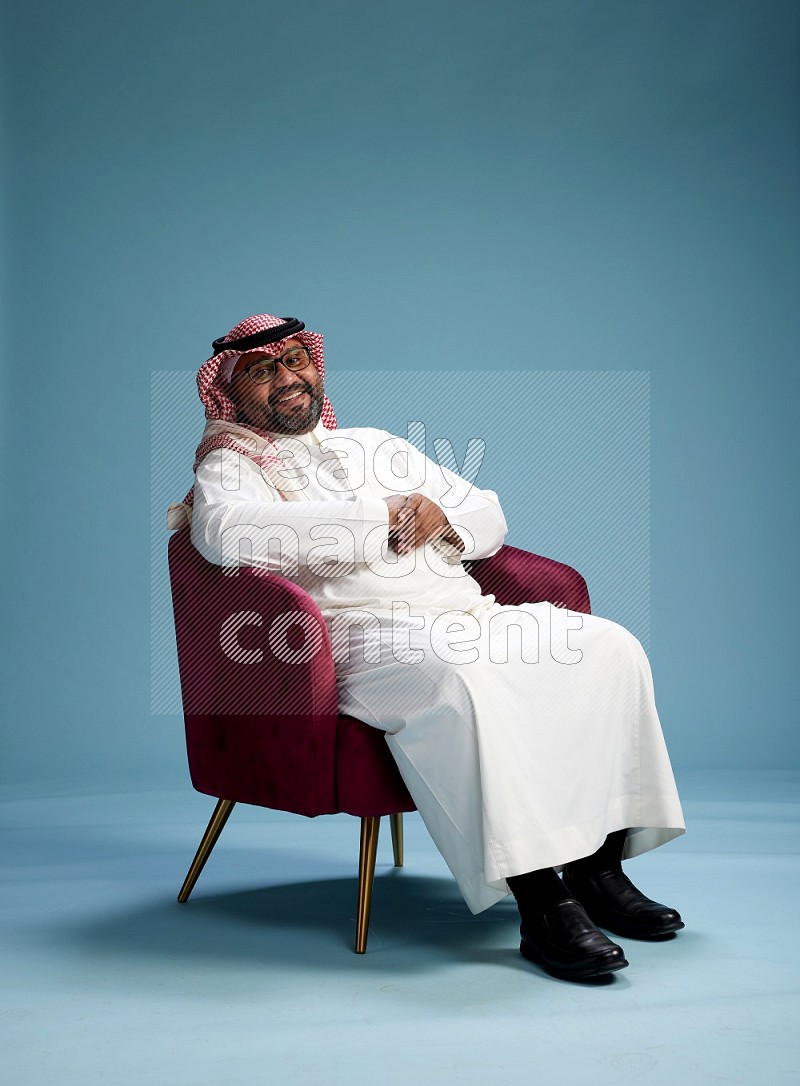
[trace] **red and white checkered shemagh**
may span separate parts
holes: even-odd
[[[222,378],[218,379],[220,369],[228,359],[238,360],[241,354],[257,352],[276,356],[282,353],[286,338],[262,347],[255,348],[251,351],[222,351],[208,359],[200,368],[197,375],[198,392],[206,410],[206,417],[234,422],[238,421],[236,410],[225,389],[225,383]],[[224,337],[223,342],[235,340],[285,324],[286,318],[265,314],[259,314],[245,318]],[[324,378],[323,334],[303,330],[287,338],[298,339],[308,350],[312,361],[320,375]],[[320,418],[327,429],[336,429],[336,420],[332,407],[326,396]]]
[[[272,434],[255,426],[238,420],[235,406],[227,392],[227,382],[224,376],[226,369],[229,373],[242,354],[261,353],[274,357],[281,354],[288,339],[297,339],[308,349],[310,357],[320,376],[324,379],[323,334],[304,330],[276,342],[246,351],[224,350],[206,360],[199,369],[197,376],[198,393],[205,408],[206,418],[230,422],[253,432],[272,446],[275,453],[256,453],[231,434],[219,433],[204,439],[197,448],[193,467],[195,471],[204,457],[215,448],[228,448],[248,457],[260,465],[267,461],[285,466]],[[257,314],[246,318],[229,331],[222,341],[233,341],[283,324],[287,318],[266,314]],[[336,429],[336,417],[329,400],[325,395],[321,415],[322,424],[329,429]],[[194,486],[181,503],[191,508],[194,496]]]

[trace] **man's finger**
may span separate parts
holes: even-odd
[[[419,544],[417,537],[419,530],[418,518],[412,509],[402,520],[398,522],[398,553],[404,553],[412,549]]]

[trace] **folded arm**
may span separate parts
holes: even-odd
[[[282,501],[272,488],[266,485],[258,465],[232,450],[222,448],[211,451],[197,467],[191,529],[191,542],[208,561],[221,565],[238,566],[240,551],[248,551],[247,560],[254,565],[287,574],[287,565],[313,568],[320,563],[378,561],[389,530],[389,509],[384,499],[366,496],[351,500],[339,499]]]
[[[472,561],[492,556],[500,550],[507,534],[508,528],[497,494],[491,490],[479,488],[428,457],[402,437],[394,437],[398,450],[407,453],[409,460],[409,473],[424,480],[416,491],[433,501],[442,511],[453,529],[465,544],[463,552],[456,541],[438,543],[442,552],[456,560]]]

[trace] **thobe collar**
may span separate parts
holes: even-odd
[[[301,442],[312,447],[318,447],[322,441],[333,432],[323,425],[321,417],[314,428],[307,433],[297,434],[286,434],[272,433],[271,435],[274,441],[280,446],[283,439],[290,438]]]
[[[312,430],[303,434],[286,434],[270,433],[271,440],[275,443],[279,455],[288,455],[288,463],[277,475],[283,480],[294,477],[303,478],[310,470],[301,453],[299,464],[296,459],[298,441],[306,446],[311,456],[311,462],[315,464],[320,459],[319,470],[327,480],[323,485],[326,491],[335,492],[344,500],[355,500],[356,495],[348,485],[335,475],[342,465],[335,449],[328,447],[323,451],[320,444],[335,432],[326,427],[320,419]],[[288,500],[312,500],[312,493],[306,484],[299,489],[292,489],[282,495]],[[312,475],[317,475],[317,467],[311,470]]]

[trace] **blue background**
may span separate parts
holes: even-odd
[[[4,38],[2,325],[6,622],[3,780],[104,787],[188,783],[180,717],[150,712],[151,376],[159,371],[195,371],[213,340],[248,313],[294,314],[325,335],[331,388],[340,370],[348,423],[401,429],[399,407],[375,389],[376,374],[412,368],[406,395],[432,436],[462,440],[450,421],[504,391],[513,371],[649,374],[651,443],[649,646],[659,708],[675,767],[797,766],[798,691],[794,658],[798,297],[800,262],[797,9],[791,2],[427,2],[58,4],[38,0],[9,9]],[[583,485],[572,522],[538,521],[513,465],[499,462],[478,481],[497,490],[510,519],[510,543],[569,562],[586,574],[596,611],[617,618],[625,590],[625,566],[604,561],[586,523],[592,504]],[[197,433],[183,435],[173,500],[185,494],[203,410],[192,401]],[[508,439],[522,457],[536,433],[533,408],[529,432],[518,425]],[[594,453],[570,437],[575,476]]]

